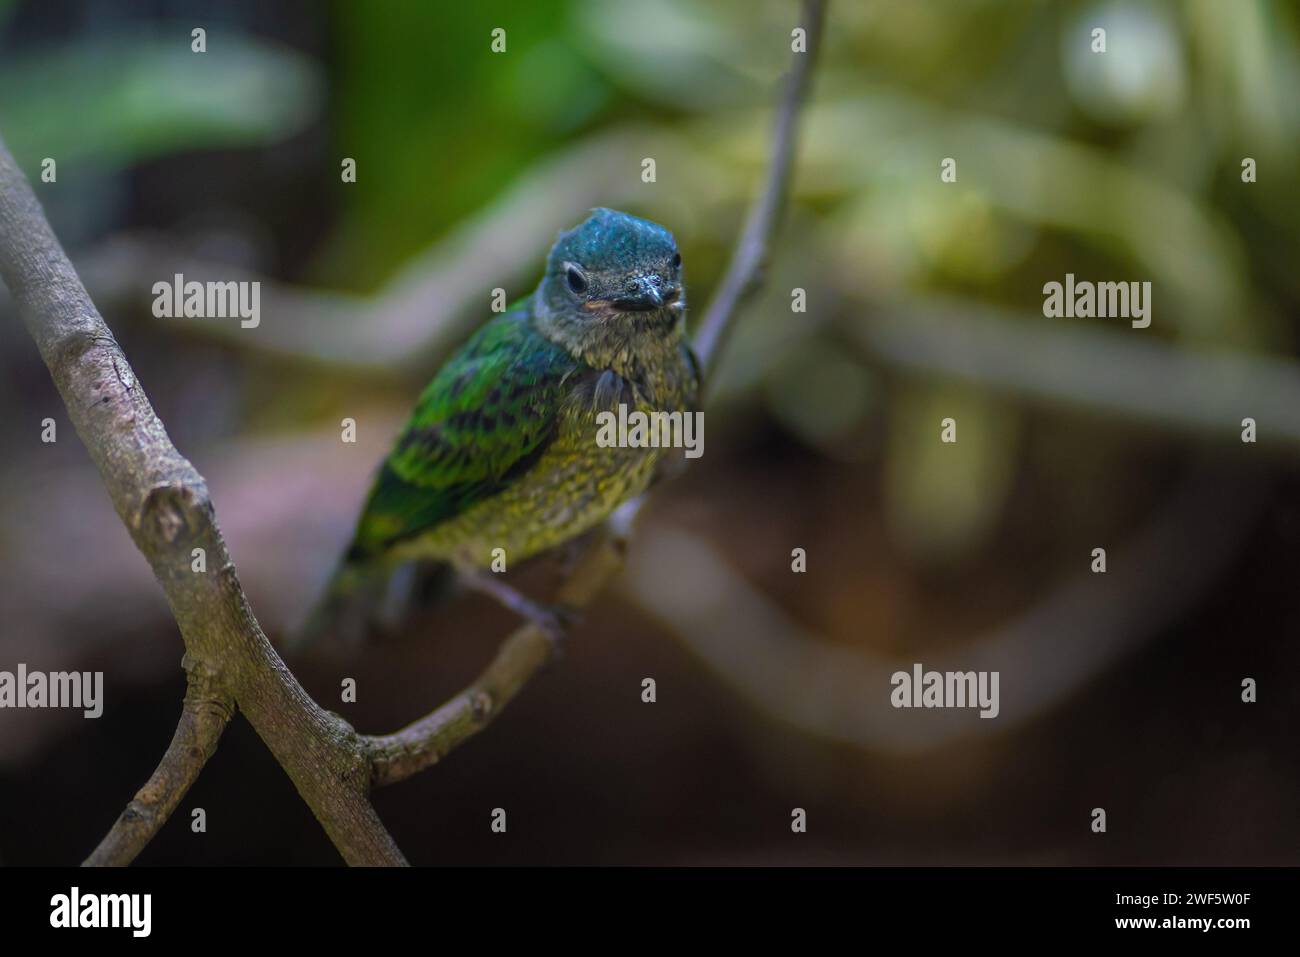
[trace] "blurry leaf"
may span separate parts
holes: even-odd
[[[331,65],[332,124],[339,150],[357,158],[366,188],[345,191],[338,227],[311,270],[323,280],[365,290],[387,280],[396,265],[425,248],[455,222],[468,220],[548,152],[574,144],[575,126],[589,122],[605,101],[607,86],[586,63],[566,58],[574,46],[566,5],[558,0],[533,0],[526,4],[484,0],[471,4],[430,3],[425,0],[397,0],[383,4],[382,16],[366,3],[331,4],[332,29],[337,38],[336,59]],[[496,27],[507,30],[506,53],[491,53],[491,34]],[[566,222],[547,225],[551,235]]]
[[[1110,2],[1082,9],[1061,33],[1062,58],[1068,90],[1081,107],[1095,119],[1113,124],[1149,122],[1167,118],[1183,109],[1187,85],[1182,38],[1168,19],[1150,6],[1127,6]],[[1106,29],[1106,52],[1092,52],[1091,31],[1097,28]]]
[[[815,339],[807,339],[792,353],[786,354],[765,382],[767,404],[776,418],[801,439],[831,457],[842,460],[862,459],[867,451],[850,433],[866,417],[875,396],[875,385],[867,368],[842,350]]]
[[[1189,0],[1184,6],[1190,42],[1197,60],[1199,91],[1206,101],[1202,107],[1208,113],[1210,132],[1221,139],[1250,144],[1251,155],[1268,155],[1282,164],[1294,166],[1292,153],[1300,133],[1300,100],[1294,93],[1300,86],[1300,60],[1296,51],[1297,11],[1295,5],[1248,0],[1226,5],[1212,0]]]
[[[515,106],[515,120],[555,132],[572,133],[591,121],[610,98],[610,87],[571,45],[558,39],[543,42],[513,59],[503,72],[502,100]]]
[[[583,50],[612,77],[641,97],[675,109],[701,111],[746,101],[756,78],[770,81],[786,68],[789,50],[787,29],[758,29],[781,21],[764,20],[762,6],[753,4],[726,10],[725,5],[687,3],[682,0],[639,0],[635,3],[588,2],[578,4],[573,20],[585,38]],[[770,76],[755,77],[755,63],[770,66]],[[764,36],[771,42],[765,44],[756,38]]]
[[[887,525],[900,547],[923,561],[947,564],[965,558],[982,544],[994,529],[1015,475],[1020,416],[1018,409],[985,393],[953,385],[924,389],[904,388],[893,397],[885,469],[884,497]],[[941,442],[941,424],[947,417],[956,421],[956,442]]]
[[[292,51],[235,34],[214,33],[207,54],[191,53],[187,31],[171,37],[116,34],[93,42],[23,55],[0,65],[0,130],[19,161],[28,166],[49,155],[62,163],[91,162],[105,166],[123,166],[178,150],[252,145],[278,141],[296,132],[317,113],[322,83],[314,63]]]
[[[805,174],[823,194],[830,189],[850,193],[872,186],[871,200],[857,205],[856,214],[869,213],[873,202],[902,203],[901,191],[953,190],[953,197],[973,187],[1009,221],[1068,231],[1133,270],[1125,279],[1151,280],[1160,291],[1155,322],[1196,339],[1236,345],[1267,342],[1272,333],[1250,307],[1244,245],[1228,221],[1198,196],[1176,188],[1162,170],[1143,169],[1110,151],[1014,125],[998,118],[950,112],[914,98],[880,93],[835,103],[815,105],[806,119],[805,160],[813,172]],[[861,277],[859,243],[874,243],[897,226],[874,218],[846,225],[842,238],[843,280],[852,287]],[[939,159],[956,153],[958,181],[948,187],[939,183]],[[1035,278],[1033,289],[1065,272]],[[883,241],[899,242],[892,234]]]

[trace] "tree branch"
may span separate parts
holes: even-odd
[[[220,738],[234,711],[234,701],[213,675],[187,660],[188,684],[181,717],[174,735],[158,767],[123,812],[100,844],[84,862],[84,866],[122,866],[130,863],[154,837],[187,792],[217,747]]]
[[[503,642],[492,662],[470,685],[427,716],[391,734],[361,738],[371,764],[373,785],[382,786],[401,781],[435,764],[452,750],[487,726],[554,655],[554,641],[539,628],[531,624],[520,627]],[[622,507],[619,522],[611,521],[584,550],[578,562],[557,594],[557,601],[568,608],[584,609],[620,570],[627,534],[641,503],[639,499]]]
[[[162,586],[185,643],[189,685],[179,726],[157,769],[86,863],[129,864],[178,805],[213,750],[235,707],[241,710],[287,773],[346,861],[353,864],[405,864],[404,859],[369,802],[370,787],[399,781],[429,766],[485,726],[552,657],[553,643],[538,627],[524,626],[511,635],[475,682],[432,714],[391,735],[364,737],[310,699],[268,642],[250,608],[217,525],[204,479],[172,444],[127,361],[57,241],[27,181],[0,142],[0,277],[8,287],[122,520]],[[739,304],[760,284],[762,263],[786,197],[797,120],[819,40],[824,0],[806,0],[807,53],[798,54],[778,113],[772,164],[720,290],[707,313],[696,345],[707,377]],[[622,547],[640,506],[640,500],[624,505],[586,550],[557,597],[568,606],[585,607],[622,566]],[[202,552],[208,570],[194,571],[194,558]]]
[[[94,306],[53,233],[32,190],[6,148],[0,142],[0,276],[7,285],[67,407],[71,421],[100,472],[116,510],[162,586],[182,634],[189,659],[234,700],[275,755],[346,860],[352,863],[403,863],[402,856],[367,799],[368,766],[353,743],[356,736],[342,720],[323,711],[306,694],[270,646],[247,603],[218,528],[204,479],[172,444],[118,344]],[[160,812],[179,801],[188,780],[182,775],[157,807]],[[203,549],[208,572],[192,572],[193,549]]]
[[[763,187],[751,209],[743,231],[718,290],[705,313],[693,343],[706,383],[710,380],[725,342],[731,330],[738,307],[760,287],[772,236],[784,210],[797,143],[797,123],[810,85],[813,68],[820,44],[826,4],[823,0],[804,0],[801,21],[806,33],[806,53],[796,53],[793,66],[787,78],[775,122],[772,157]]]

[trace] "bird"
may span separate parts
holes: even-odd
[[[565,632],[566,610],[529,599],[492,572],[494,558],[504,558],[510,566],[574,540],[646,489],[664,463],[665,448],[620,446],[596,441],[600,414],[618,410],[694,414],[699,399],[700,369],[685,333],[686,305],[681,256],[672,232],[654,222],[608,208],[595,208],[587,219],[556,238],[535,291],[483,324],[441,368],[420,395],[412,415],[378,469],[349,546],[314,612],[297,636],[299,645],[326,631],[350,636],[374,626],[371,617],[395,569],[416,561],[429,567],[442,592],[449,581],[486,593],[558,640]]]

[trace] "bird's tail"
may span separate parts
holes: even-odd
[[[409,575],[395,574],[392,566],[352,551],[342,560],[315,606],[300,629],[286,641],[286,651],[298,652],[325,641],[351,646],[359,645],[372,633],[400,623],[414,603],[426,604],[447,593],[455,574],[449,564],[440,562],[414,570]]]
[[[346,644],[357,644],[362,640],[387,587],[388,569],[350,552],[339,564],[318,601],[302,625],[285,643],[289,651],[301,651],[328,638]]]

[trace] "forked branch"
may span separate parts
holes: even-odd
[[[236,709],[244,714],[283,767],[346,861],[352,864],[405,864],[403,857],[369,802],[370,788],[404,779],[431,765],[486,725],[551,658],[552,640],[534,625],[519,628],[503,643],[492,663],[470,686],[428,716],[390,735],[363,736],[311,700],[266,639],[245,597],[219,529],[204,479],[172,444],[125,357],[88,295],[53,233],[28,182],[0,142],[0,278],[7,285],[126,528],[162,586],[185,643],[188,689],[177,730],[158,767],[85,863],[126,865],[150,841],[193,784]],[[796,129],[821,36],[825,0],[805,0],[801,25],[806,32],[806,51],[797,53],[778,109],[770,166],[722,283],[701,324],[695,347],[707,380],[740,304],[758,287],[773,234],[785,205],[796,144]],[[622,549],[640,505],[627,504],[586,550],[559,593],[560,602],[585,607],[621,568]],[[205,563],[192,562],[201,550]]]

